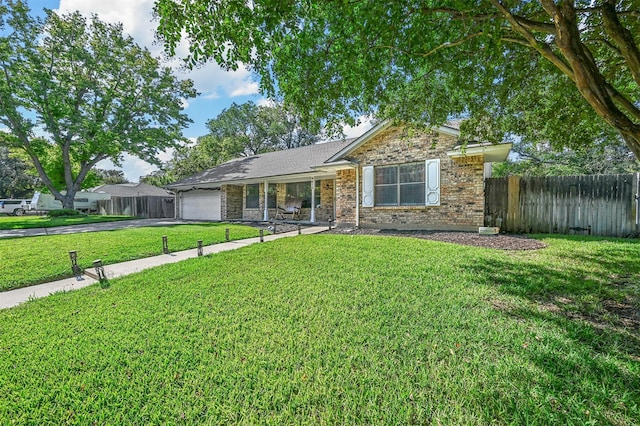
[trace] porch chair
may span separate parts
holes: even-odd
[[[277,207],[276,220],[285,220],[287,215],[290,215],[289,220],[301,220],[301,204],[297,205],[289,205],[284,207],[278,206]]]

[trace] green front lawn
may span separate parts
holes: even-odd
[[[0,291],[3,291],[72,276],[69,251],[76,250],[78,265],[84,269],[90,268],[94,260],[101,259],[105,265],[162,254],[163,247],[162,236],[167,235],[169,251],[177,251],[197,247],[197,240],[203,240],[204,246],[225,241],[225,229],[230,229],[230,239],[234,240],[259,236],[259,230],[248,226],[225,224],[199,224],[197,225],[177,225],[161,227],[147,227],[107,231],[8,239],[0,239]]]
[[[489,424],[637,424],[640,414],[640,338],[638,324],[631,321],[639,307],[640,266],[637,240],[543,237],[549,248],[530,252],[504,252],[408,238],[328,235],[290,238],[181,262],[111,281],[105,290],[96,285],[72,293],[61,293],[0,312],[0,424]]]
[[[74,225],[96,223],[137,219],[137,218],[129,216],[122,216],[82,215],[66,217],[30,216],[6,216],[0,215],[0,230],[22,229],[35,228],[47,228],[68,225]]]

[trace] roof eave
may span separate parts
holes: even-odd
[[[506,161],[512,147],[512,143],[502,143],[500,144],[490,144],[475,146],[457,147],[447,152],[447,155],[451,158],[458,158],[482,155],[485,163]]]

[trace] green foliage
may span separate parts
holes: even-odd
[[[38,184],[38,180],[26,162],[18,155],[12,152],[5,146],[0,146],[0,198],[30,198],[33,194],[34,190]]]
[[[223,224],[201,224],[199,225],[178,225],[167,227],[151,227],[59,235],[55,235],[10,239],[0,239],[0,255],[3,260],[0,264],[0,291],[11,289],[73,276],[69,260],[68,252],[75,249],[78,253],[78,263],[81,268],[90,268],[94,259],[101,259],[105,265],[162,254],[162,236],[167,236],[170,250],[175,251],[195,248],[199,239],[206,245],[218,243],[225,241],[225,229],[230,228],[230,239],[235,240],[259,236],[259,230],[247,226]]]
[[[638,241],[540,236],[550,248],[529,252],[503,252],[407,238],[320,235],[286,239],[178,263],[111,281],[108,290],[95,286],[42,299],[0,312],[0,394],[0,423],[92,424],[359,424],[376,425],[409,424],[636,424],[640,414],[640,374],[637,361],[640,351],[637,328],[625,327],[613,308],[638,302]]]
[[[595,174],[621,174],[634,173],[640,170],[640,165],[633,155],[621,141],[615,141],[609,145],[604,142],[588,149],[573,150],[567,148],[560,150],[555,150],[549,146],[541,143],[536,144],[520,141],[513,145],[512,151],[519,156],[515,159],[493,164],[493,177],[504,177],[509,175],[530,176],[590,175]]]
[[[317,2],[262,0],[249,2],[194,0],[188,1],[156,0],[155,12],[159,22],[158,35],[172,55],[184,36],[191,47],[186,62],[192,66],[211,59],[231,70],[244,63],[259,76],[262,91],[271,96],[282,96],[286,105],[293,105],[310,121],[339,125],[367,113],[412,123],[438,125],[453,117],[470,117],[469,124],[462,129],[466,137],[495,141],[516,136],[535,141],[546,141],[555,147],[580,148],[597,140],[621,135],[636,157],[640,157],[640,48],[640,20],[634,2],[593,2],[582,0],[556,2],[515,2],[446,0],[435,2],[366,0],[362,1]]]
[[[18,0],[5,2],[0,12],[0,99],[0,123],[8,128],[9,132],[0,143],[20,148],[28,154],[43,183],[66,208],[72,208],[75,193],[81,188],[95,164],[106,158],[119,165],[124,152],[157,164],[157,152],[180,143],[182,139],[181,130],[190,121],[183,111],[183,99],[196,96],[190,80],[180,81],[150,53],[133,42],[132,38],[123,34],[122,26],[102,22],[96,16],[86,19],[78,12],[60,15],[48,10],[44,19],[31,16],[25,3]],[[36,130],[44,136],[33,137]],[[67,191],[64,195],[60,192],[61,187]]]
[[[210,133],[199,138],[194,146],[186,145],[176,149],[172,160],[159,172],[145,178],[143,182],[164,185],[213,167],[234,158],[313,144],[319,139],[302,126],[298,115],[280,105],[268,106],[257,106],[252,101],[239,105],[235,103],[225,109],[215,118],[206,122]]]
[[[69,217],[80,216],[84,214],[78,211],[79,210],[69,209],[60,209],[58,210],[52,210],[48,212],[47,211],[47,216],[52,217],[50,218],[59,217]]]
[[[95,172],[99,180],[99,184],[120,184],[129,183],[124,174],[123,170],[109,169],[110,170],[102,169],[95,169]]]

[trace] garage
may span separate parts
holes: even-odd
[[[187,220],[221,220],[221,195],[220,190],[195,190],[181,193],[181,218]]]

